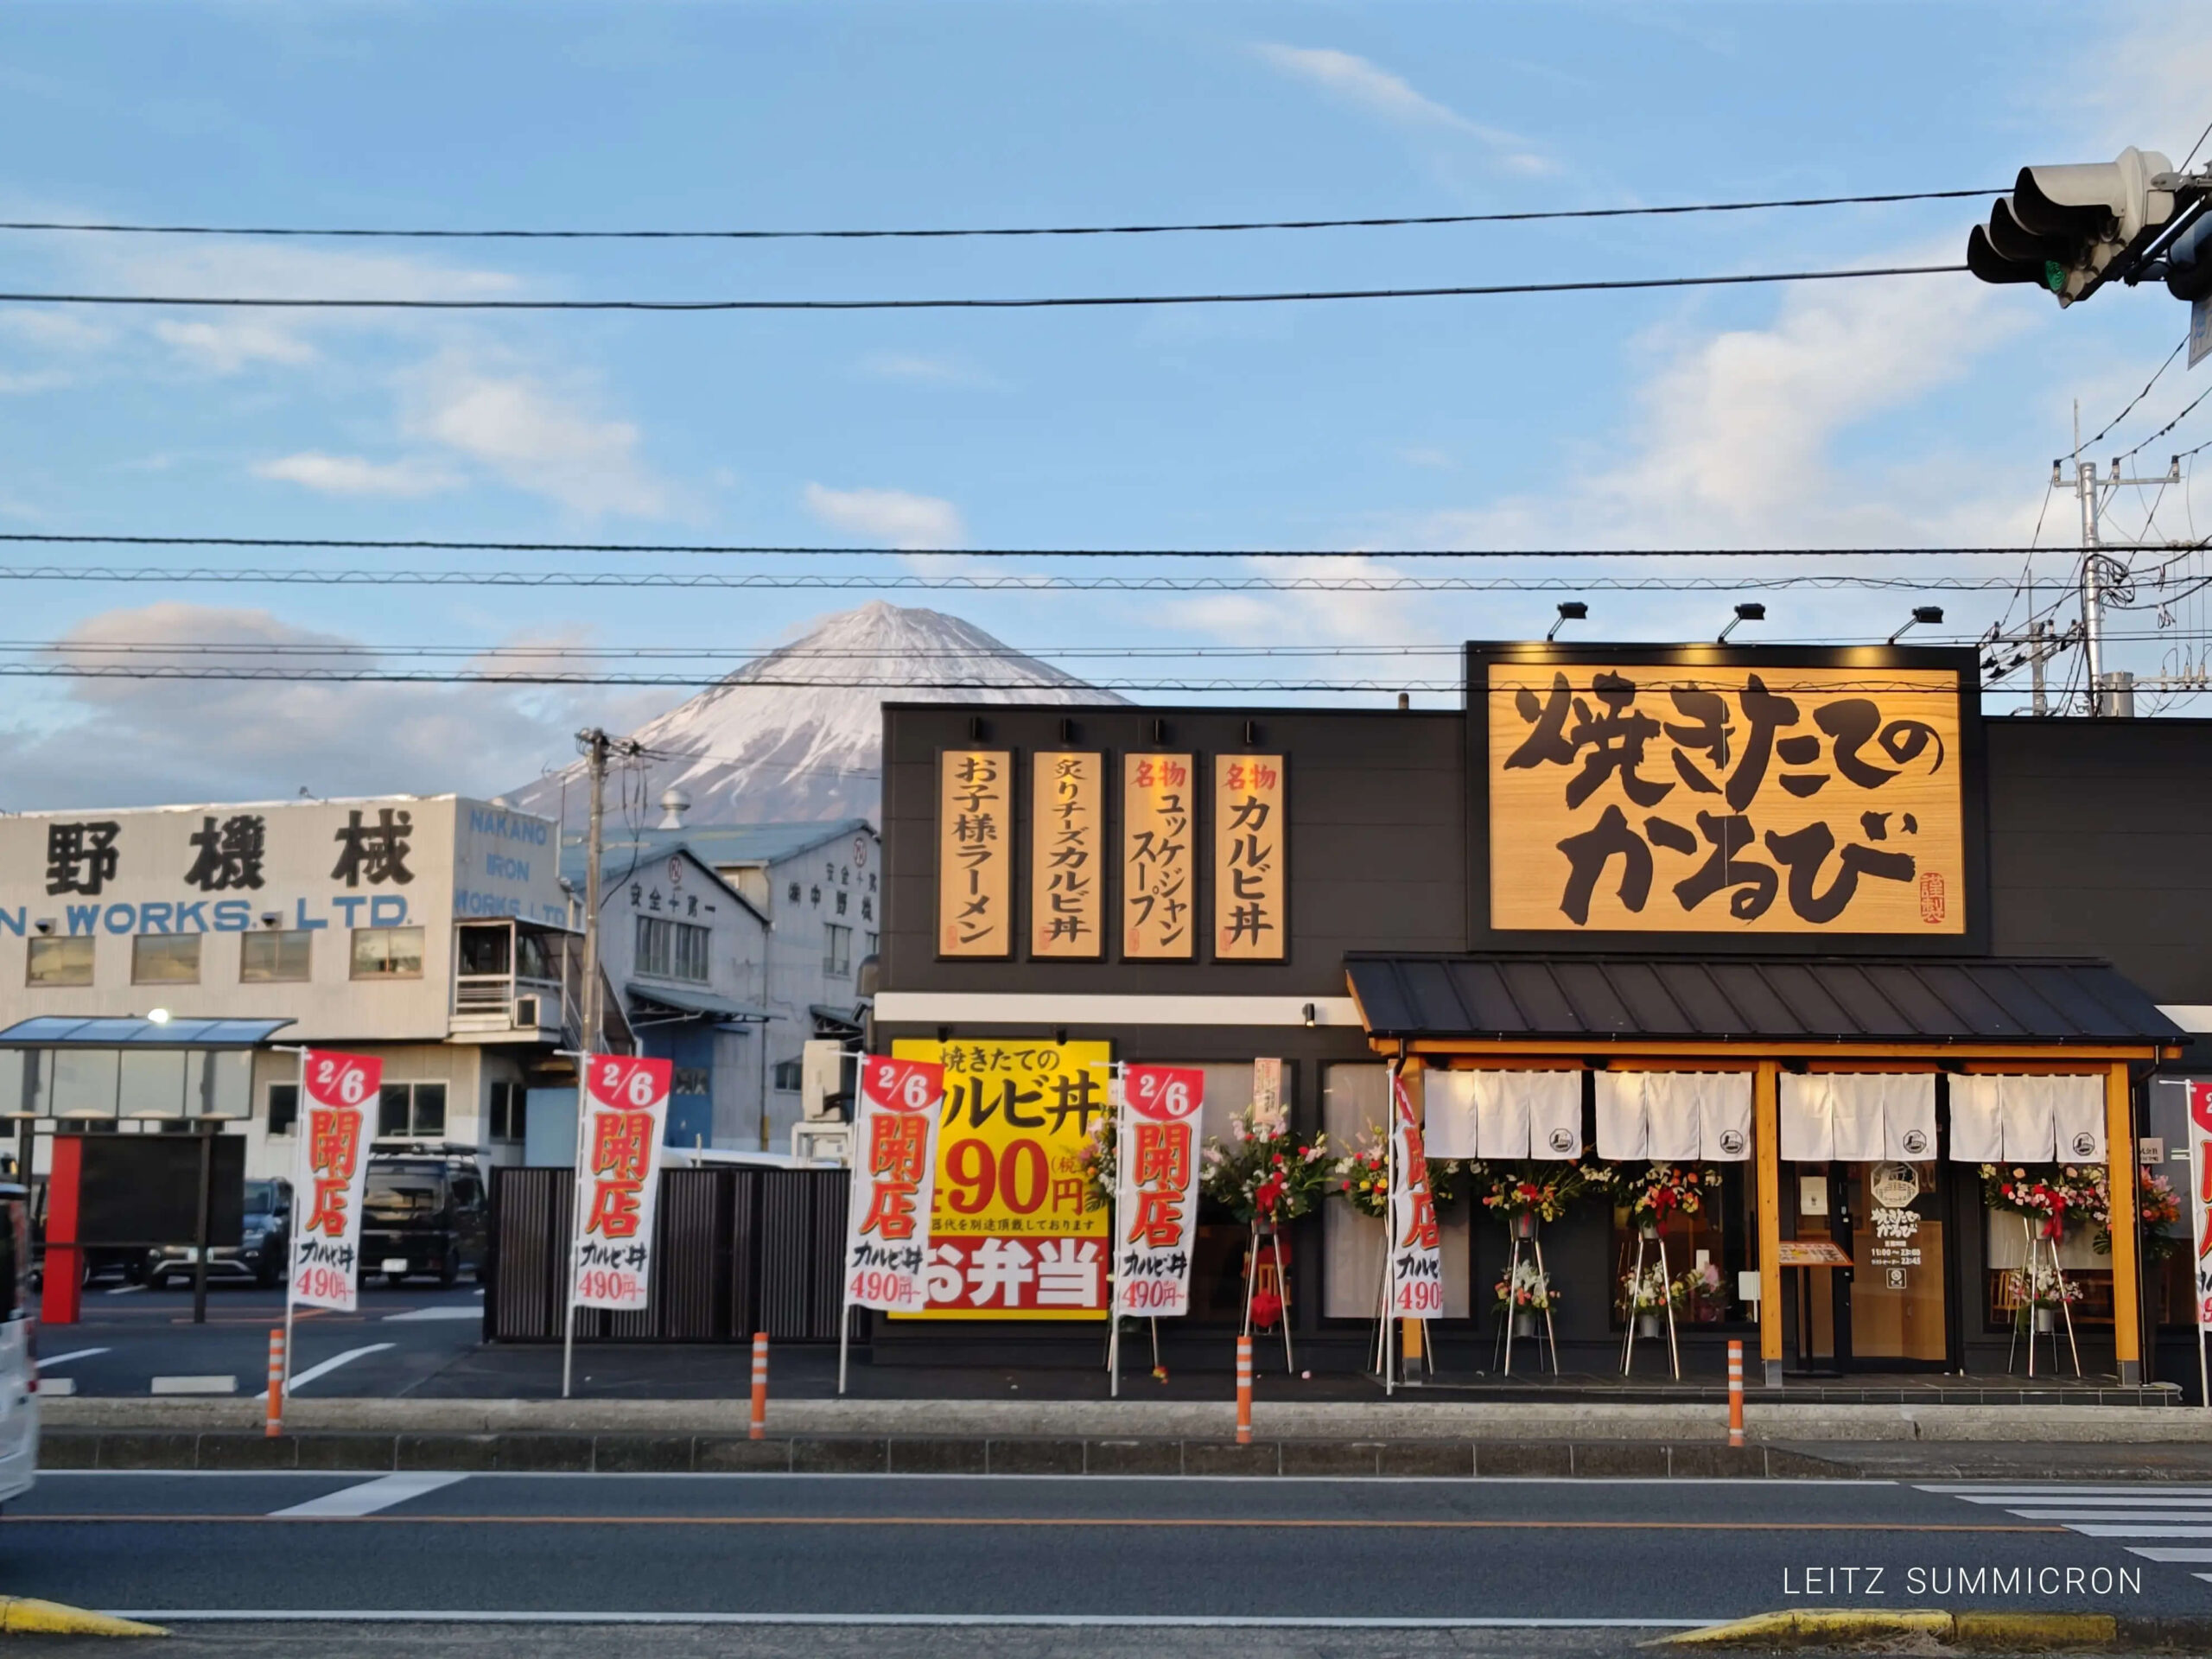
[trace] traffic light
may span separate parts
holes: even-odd
[[[2128,148],[2112,163],[2022,168],[2012,194],[1996,200],[1986,225],[1975,226],[1969,237],[1966,264],[1984,283],[2035,283],[2055,293],[2063,307],[2087,296],[2103,283],[2115,259],[2145,243],[2172,219],[2176,205],[2172,165],[2165,155]]]
[[[2212,214],[2202,213],[2174,237],[2165,251],[2165,282],[2171,292],[2176,298],[2192,302],[2212,294]]]

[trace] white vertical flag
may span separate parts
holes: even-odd
[[[301,1056],[304,1095],[296,1127],[293,1193],[294,1230],[288,1297],[289,1303],[353,1313],[357,1307],[361,1211],[371,1133],[365,1113],[379,1096],[382,1058],[309,1049]]]
[[[594,1054],[587,1058],[582,1160],[576,1173],[576,1229],[570,1305],[636,1311],[647,1307],[659,1160],[672,1074],[670,1060]]]
[[[846,1304],[905,1313],[926,1312],[929,1298],[924,1266],[929,1239],[944,1072],[940,1064],[863,1056],[853,1153],[844,1273]]]
[[[1443,1310],[1440,1244],[1433,1197],[1430,1188],[1423,1137],[1402,1076],[1395,1069],[1391,1075],[1393,1105],[1389,1207],[1391,1311],[1396,1317],[1425,1319],[1441,1316]]]
[[[1198,1069],[1132,1064],[1122,1070],[1122,1105],[1116,1124],[1116,1313],[1172,1318],[1188,1314],[1197,1219],[1198,1129],[1203,1107],[1204,1072]]]

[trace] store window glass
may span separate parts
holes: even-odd
[[[1611,1321],[1613,1330],[1622,1330],[1631,1310],[1630,1284],[1642,1271],[1645,1310],[1662,1313],[1670,1303],[1677,1327],[1738,1324],[1748,1318],[1748,1309],[1738,1299],[1738,1273],[1751,1265],[1745,1234],[1751,1165],[1745,1162],[1694,1166],[1700,1177],[1695,1213],[1673,1205],[1657,1224],[1656,1238],[1644,1236],[1645,1217],[1625,1201],[1617,1201],[1612,1209]],[[1641,1178],[1647,1166],[1633,1163],[1624,1168]]]
[[[1323,1203],[1324,1285],[1322,1313],[1326,1318],[1372,1319],[1378,1316],[1382,1290],[1384,1231],[1381,1219],[1361,1216],[1343,1197],[1332,1194]],[[1388,1123],[1388,1068],[1382,1064],[1329,1065],[1322,1072],[1322,1126],[1332,1147],[1340,1153],[1354,1151],[1379,1139]],[[1471,1198],[1462,1191],[1438,1206],[1446,1319],[1465,1319],[1472,1310],[1471,1286],[1476,1244]]]

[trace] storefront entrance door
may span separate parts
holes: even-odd
[[[1840,1365],[1860,1370],[1941,1369],[1948,1357],[1945,1296],[1947,1268],[1937,1163],[1849,1162],[1829,1166],[1837,1240],[1849,1252],[1852,1268],[1835,1270],[1835,1356]]]

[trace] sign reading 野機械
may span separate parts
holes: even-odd
[[[1491,926],[1500,931],[1951,935],[1967,931],[1959,675],[1938,669],[1491,660],[1485,669]]]
[[[1081,1153],[1090,1132],[1109,1115],[1109,1043],[997,1039],[963,1040],[899,1039],[892,1046],[894,1058],[941,1065],[943,1089],[925,1277],[929,1294],[925,1317],[981,1319],[1103,1318],[1109,1219],[1106,1207],[1087,1208]]]

